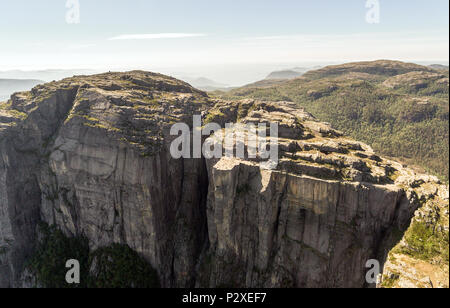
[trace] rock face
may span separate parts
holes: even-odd
[[[204,214],[207,182],[206,168],[201,160],[172,160],[164,139],[173,121],[188,121],[192,113],[201,111],[206,95],[185,84],[159,75],[136,72],[132,74],[103,75],[92,78],[76,78],[34,89],[33,93],[19,94],[12,97],[9,108],[15,112],[3,111],[2,115],[7,119],[1,130],[1,229],[0,244],[6,252],[0,277],[8,277],[1,285],[14,285],[24,260],[33,248],[35,224],[41,219],[50,224],[55,224],[68,235],[85,235],[93,249],[113,243],[125,243],[142,255],[157,269],[164,285],[186,286],[192,284],[194,267],[206,235]],[[19,111],[20,119],[12,118]]]
[[[296,108],[295,104],[282,102],[270,103],[249,101],[251,112],[239,121],[244,123],[279,122],[280,130],[280,160],[278,168],[272,171],[261,169],[258,162],[228,158],[207,161],[210,182],[208,196],[208,225],[210,246],[206,256],[205,267],[200,274],[199,286],[215,286],[219,285],[249,287],[352,287],[364,285],[366,262],[371,259],[384,260],[393,231],[404,230],[409,224],[411,216],[419,205],[414,199],[412,190],[406,193],[400,182],[396,183],[394,179],[412,179],[415,175],[398,164],[376,156],[368,146],[345,138],[326,124],[315,122],[311,116]],[[233,110],[233,106],[215,106],[223,112]],[[428,179],[426,184],[436,188],[437,183],[429,184],[434,179]]]
[[[377,259],[383,264],[387,254],[394,244],[393,233],[407,229],[415,211],[420,204],[415,191],[428,185],[436,188],[427,198],[435,198],[442,188],[435,179],[405,183],[418,175],[397,163],[378,157],[368,146],[346,138],[327,124],[318,122],[310,115],[288,102],[267,103],[250,100],[235,102],[218,101],[182,82],[162,75],[137,71],[75,77],[37,87],[31,91],[13,95],[9,101],[0,105],[0,287],[21,286],[25,262],[32,253],[36,242],[36,225],[41,221],[58,226],[67,236],[86,236],[92,249],[116,243],[127,245],[145,258],[157,270],[163,287],[210,287],[223,286],[270,287],[365,287],[366,260]],[[179,121],[191,125],[193,114],[201,114],[205,122],[230,123],[260,123],[277,122],[279,126],[279,164],[275,170],[262,169],[263,158],[243,159],[228,157],[208,159],[174,159],[168,150],[175,137],[170,135],[170,127]],[[216,132],[207,141],[218,143],[223,132]]]
[[[391,250],[384,268],[384,273],[379,285],[380,287],[403,288],[449,288],[449,267],[448,263],[449,255],[449,199],[448,186],[441,185],[437,190],[435,186],[426,184],[428,177],[422,178],[418,177],[412,184],[409,180],[409,184],[415,187],[420,184],[420,189],[415,189],[416,196],[420,201],[422,205],[416,212],[410,226],[400,242]]]

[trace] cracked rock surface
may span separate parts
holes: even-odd
[[[383,264],[395,243],[393,233],[405,231],[424,198],[449,202],[441,197],[447,188],[432,177],[419,175],[397,163],[377,156],[369,146],[350,139],[289,102],[263,102],[252,100],[230,102],[217,100],[181,81],[162,75],[139,71],[123,73],[111,73],[92,76],[79,76],[35,87],[32,91],[14,94],[8,102],[0,103],[0,287],[22,286],[23,266],[35,247],[37,224],[42,221],[58,227],[68,236],[85,235],[92,250],[115,243],[127,245],[145,258],[157,270],[163,287],[365,287],[366,260],[377,259]],[[170,136],[170,126],[181,121],[192,127],[192,115],[202,115],[204,122],[253,124],[277,122],[279,129],[278,165],[272,171],[260,167],[267,162],[261,157],[242,159],[231,157],[204,159],[173,159],[168,149],[176,136]],[[206,139],[213,145],[221,142],[222,130]],[[233,133],[244,134],[237,125]]]

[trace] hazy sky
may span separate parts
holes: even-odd
[[[76,24],[66,23],[66,0],[0,0],[0,70],[18,69],[87,68],[105,70],[140,68],[147,69],[163,68],[189,73],[194,66],[199,74],[202,68],[220,67],[224,70],[243,64],[250,66],[263,65],[280,67],[311,62],[341,62],[357,60],[390,59],[413,61],[448,62],[449,42],[449,0],[380,0],[380,22],[375,24],[366,23],[366,0],[221,0],[80,0],[80,22]]]

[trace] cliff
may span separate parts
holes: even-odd
[[[76,77],[35,87],[32,91],[14,94],[9,101],[0,105],[0,287],[24,286],[24,270],[39,241],[38,225],[42,222],[55,226],[69,237],[85,236],[92,251],[118,243],[126,245],[145,259],[157,272],[163,287],[207,287],[228,286],[261,287],[365,287],[366,260],[377,259],[383,265],[389,252],[409,226],[415,211],[430,200],[448,206],[448,189],[435,178],[416,174],[398,163],[377,156],[369,146],[352,140],[289,102],[264,102],[253,100],[230,102],[212,99],[185,83],[163,75],[135,71]],[[171,125],[180,122],[192,124],[192,116],[200,113],[205,122],[230,123],[279,123],[279,164],[273,171],[261,168],[264,158],[242,159],[229,157],[206,159],[174,159],[170,153],[170,146],[175,137],[170,135]],[[206,140],[211,144],[220,143],[223,132],[218,132]],[[238,125],[234,133],[241,133]]]

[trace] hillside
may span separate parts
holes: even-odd
[[[433,69],[440,70],[444,70],[448,71],[449,70],[449,66],[447,65],[438,64],[434,64],[427,66]]]
[[[321,68],[321,66],[316,66],[312,67],[297,67],[290,69],[281,70],[272,72],[264,79],[268,81],[273,80],[281,80],[292,79],[300,77],[309,71],[316,70]]]
[[[217,82],[208,78],[203,77],[193,78],[185,77],[181,77],[180,79],[185,81],[192,85],[194,87],[201,90],[206,91],[225,90],[229,87],[228,85]]]
[[[276,71],[269,74],[269,75],[265,78],[269,80],[276,79],[291,79],[299,77],[303,75],[303,72],[296,71],[292,70],[284,70],[282,71]]]
[[[293,102],[273,102],[249,99],[234,101],[215,99],[179,80],[151,72],[133,71],[70,78],[38,86],[27,92],[17,93],[0,106],[0,287],[68,287],[65,281],[65,260],[72,258],[82,261],[83,287],[300,287],[369,287],[365,267],[367,260],[376,258],[383,266],[403,236],[408,246],[398,248],[401,253],[417,257],[416,248],[430,235],[427,215],[417,232],[410,224],[417,208],[448,208],[448,187],[434,177],[417,173],[399,163],[376,154],[370,146],[350,138],[326,123],[321,122]],[[217,156],[198,158],[174,158],[171,150],[175,136],[170,132],[176,122],[193,126],[193,115],[200,115],[205,123],[237,123],[230,132],[220,129],[205,136],[204,144],[220,149],[225,137],[249,135],[243,142],[243,152],[249,154],[255,148],[248,142],[256,137],[256,131],[245,129],[247,124],[278,123],[278,139],[258,135],[264,142],[277,144],[276,156],[268,158],[259,152],[252,157]],[[427,262],[431,259],[448,277],[448,262],[439,258],[449,245],[438,238],[434,246],[421,248],[421,258]],[[392,276],[386,270],[385,285],[398,283],[401,277]],[[227,153],[238,151],[238,144],[225,143]],[[437,285],[449,285],[442,275],[434,280]],[[439,232],[448,237],[448,221]]]
[[[296,102],[319,119],[331,123],[334,127],[347,133],[353,137],[369,144],[379,153],[400,159],[406,163],[438,175],[443,179],[448,179],[449,135],[449,76],[448,71],[441,71],[411,63],[382,60],[381,61],[354,63],[332,66],[309,72],[297,79],[261,86],[257,83],[225,93],[219,93],[218,96],[226,99],[251,98],[275,101],[279,100]]]
[[[414,71],[431,71],[433,69],[412,63],[406,63],[398,61],[378,60],[379,61],[356,62],[338,65],[327,66],[327,67],[313,71],[309,71],[304,76],[309,79],[316,79],[338,77],[350,73],[365,73],[380,78],[399,75]]]

